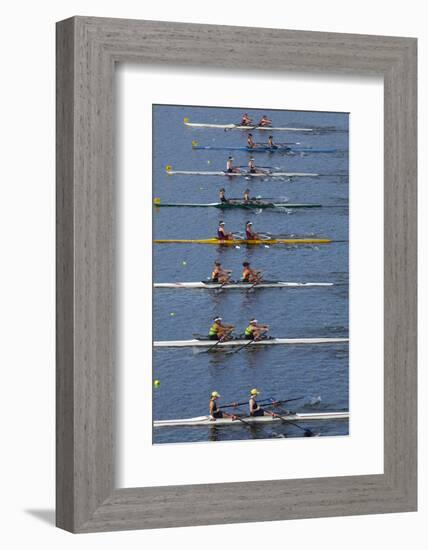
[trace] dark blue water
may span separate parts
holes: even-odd
[[[178,170],[224,170],[229,151],[192,151],[191,142],[196,139],[200,145],[245,145],[247,132],[238,130],[192,129],[182,124],[185,116],[192,122],[228,123],[239,122],[242,111],[237,109],[164,106],[154,106],[154,149],[153,194],[164,202],[216,202],[219,188],[224,186],[228,197],[240,197],[247,186],[253,194],[292,202],[323,204],[323,208],[306,210],[258,211],[235,210],[223,211],[213,208],[153,208],[155,238],[207,238],[215,235],[219,220],[224,219],[228,231],[243,231],[246,220],[251,220],[255,231],[285,234],[324,236],[339,241],[326,245],[247,247],[240,248],[193,244],[154,244],[154,282],[199,281],[209,277],[214,260],[219,260],[239,278],[243,260],[251,261],[253,267],[263,270],[265,278],[285,281],[338,283],[335,287],[298,289],[260,289],[253,292],[155,289],[154,298],[154,340],[191,339],[193,333],[207,333],[213,317],[218,314],[242,332],[251,317],[270,325],[270,334],[279,337],[348,337],[348,145],[348,115],[343,113],[271,111],[250,110],[256,120],[266,113],[276,125],[315,128],[313,133],[274,132],[274,139],[279,142],[299,142],[299,147],[336,148],[336,153],[287,155],[280,153],[260,153],[255,156],[256,164],[288,171],[319,173],[322,177],[273,180],[192,176],[168,176],[165,171],[166,164]],[[303,400],[292,404],[300,411],[348,410],[348,345],[340,344],[304,346],[262,346],[226,356],[224,352],[196,353],[190,348],[155,349],[153,379],[160,379],[160,387],[154,390],[154,419],[183,418],[207,414],[209,396],[214,389],[221,393],[221,402],[246,401],[250,388],[257,387],[263,397],[287,398],[305,396]],[[304,432],[289,424],[250,428],[240,423],[231,427],[165,428],[154,430],[154,443],[262,438],[279,436],[298,437]],[[324,421],[308,424],[321,435],[344,435],[348,433],[348,421]],[[235,165],[246,165],[250,154],[244,151],[233,151]],[[266,141],[270,132],[254,130],[255,141]]]

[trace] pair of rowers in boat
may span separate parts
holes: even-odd
[[[259,173],[269,173],[269,169],[264,169],[256,167],[255,162],[252,156],[248,161],[247,168],[247,172],[252,174]],[[237,167],[233,165],[234,159],[232,156],[229,156],[226,162],[226,173],[230,173],[230,174],[242,172],[242,167]]]
[[[263,416],[278,416],[274,413],[266,410],[261,407],[257,402],[257,396],[261,393],[254,387],[250,392],[248,404],[249,414],[250,417]],[[209,403],[209,410],[210,420],[214,421],[219,418],[223,418],[228,417],[234,419],[239,418],[235,415],[227,413],[221,410],[218,404],[218,399],[222,396],[216,391],[212,391]]]
[[[249,113],[244,113],[242,116],[240,125],[243,126],[254,126],[254,125],[251,118],[248,114]],[[265,115],[263,115],[256,126],[268,127],[272,125],[272,121]]]
[[[247,147],[251,149],[257,148],[258,144],[254,142],[253,135],[249,132],[247,139]],[[273,149],[277,149],[278,147],[273,141],[273,136],[269,136],[268,138],[268,142],[266,143],[260,144],[261,146],[265,148],[267,147]]]
[[[213,270],[211,274],[211,283],[219,283],[223,285],[227,284],[231,280],[231,276],[232,270],[224,269],[220,261],[215,261],[214,264]],[[245,260],[242,264],[243,268],[242,272],[241,281],[243,283],[251,283],[256,284],[262,281],[262,275],[261,271],[257,271],[251,268],[251,263]]]
[[[233,233],[227,233],[225,230],[225,223],[222,219],[219,223],[217,230],[217,238],[222,241],[227,240],[232,240],[235,238]],[[252,226],[253,225],[251,221],[247,221],[245,225],[245,240],[258,240],[262,238],[259,234],[253,231]]]
[[[223,323],[222,317],[218,316],[213,319],[213,323],[209,330],[208,336],[210,340],[219,340],[224,341],[230,338],[235,328],[234,325]],[[259,324],[257,319],[253,318],[249,322],[248,326],[245,328],[244,335],[244,340],[254,340],[256,341],[261,339],[265,336],[269,329],[268,325]]]
[[[243,197],[242,201],[245,205],[245,203],[251,203],[258,199],[255,199],[250,197],[250,189],[246,189],[243,194]],[[226,193],[225,188],[221,188],[219,191],[219,201],[224,204],[231,202],[226,198]]]

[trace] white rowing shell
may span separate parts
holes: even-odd
[[[312,132],[314,129],[305,128],[283,127],[261,126],[256,125],[250,126],[246,126],[231,124],[218,124],[202,123],[198,123],[184,122],[185,125],[191,127],[207,128],[230,129],[256,130],[282,131],[301,132]]]
[[[259,172],[255,173],[247,172],[231,172],[231,173],[224,171],[200,171],[178,170],[166,170],[167,174],[172,175],[187,175],[210,176],[244,177],[316,177],[320,174],[315,173],[271,172]]]
[[[277,338],[272,339],[252,340],[230,340],[218,343],[215,347],[242,346],[251,342],[251,346],[260,345],[302,344],[324,344],[345,343],[349,343],[349,338]],[[204,347],[216,345],[216,340],[206,340],[190,339],[192,340],[160,341],[154,341],[154,347]]]
[[[214,421],[208,416],[197,417],[184,419],[162,420],[154,421],[154,427],[173,427],[196,426],[205,426],[210,425],[214,426],[225,425],[242,425],[243,423],[238,420],[233,420],[230,418],[219,418]],[[329,412],[307,413],[298,413],[290,415],[282,415],[282,418],[295,422],[297,421],[330,420],[349,419],[349,412],[344,412]],[[258,423],[269,423],[281,421],[281,418],[277,418],[270,416],[260,416],[258,417],[242,417],[245,423],[249,423],[253,424]]]
[[[317,287],[326,287],[333,286],[333,283],[316,283],[280,282],[260,283],[255,285],[252,283],[233,283],[222,285],[220,283],[190,282],[164,283],[155,283],[154,288],[167,288],[180,289],[178,288],[191,289],[237,289],[266,288],[294,288]]]

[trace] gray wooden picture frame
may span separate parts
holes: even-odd
[[[86,532],[277,520],[331,516],[413,511],[417,510],[417,393],[416,362],[417,358],[416,275],[417,259],[416,222],[417,41],[412,38],[342,34],[98,18],[74,17],[57,23],[57,458],[57,526],[76,533]],[[116,62],[126,62],[273,71],[325,72],[382,76],[384,80],[384,257],[384,473],[378,475],[118,489],[114,485],[115,453],[115,206],[114,157],[114,71]]]

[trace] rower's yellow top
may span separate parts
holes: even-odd
[[[188,244],[190,243],[216,245],[227,245],[225,246],[245,244],[243,245],[261,245],[284,244],[327,244],[332,242],[331,239],[323,238],[308,238],[280,239],[282,238],[274,239],[269,239],[263,240],[257,239],[253,240],[239,239],[222,240],[215,238],[209,238],[207,239],[158,239],[154,240],[154,243],[163,244],[173,243],[180,244]]]

